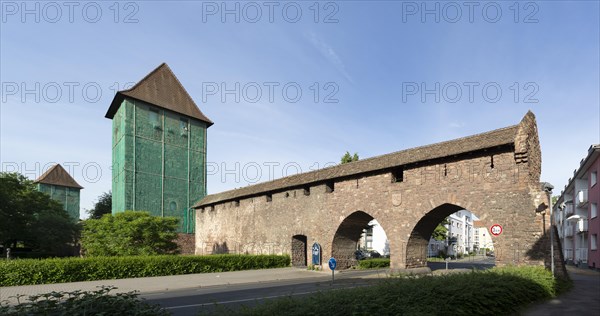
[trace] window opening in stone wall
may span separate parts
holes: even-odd
[[[404,177],[403,172],[404,172],[404,168],[403,167],[399,167],[393,170],[392,171],[392,183],[403,182]]]
[[[331,181],[326,183],[326,193],[331,193],[333,192],[335,188],[334,185],[334,181]]]
[[[305,187],[303,188],[303,192],[305,196],[309,196],[310,194],[310,187],[306,186],[308,187]]]

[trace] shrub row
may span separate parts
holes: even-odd
[[[358,261],[358,268],[361,269],[369,269],[386,268],[390,266],[390,259],[388,258],[372,258],[374,259],[369,259]]]
[[[58,283],[99,280],[160,276],[231,271],[285,267],[290,265],[290,257],[286,255],[228,255],[186,256],[164,255],[160,256],[103,257],[75,258],[0,260],[0,286],[10,286]]]
[[[563,288],[560,280],[553,279],[551,273],[542,267],[508,267],[470,273],[420,277],[394,278],[375,286],[325,292],[299,298],[285,298],[276,300],[251,308],[232,310],[218,308],[215,314],[248,315],[440,315],[498,315],[515,314],[531,303],[550,298],[558,294],[557,289]]]

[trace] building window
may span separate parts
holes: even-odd
[[[597,182],[597,171],[595,171],[591,173],[590,182],[590,187],[594,186]]]
[[[272,194],[267,194],[266,197],[266,201],[268,202],[272,202]]]
[[[310,194],[310,187],[308,186],[303,188],[303,192],[305,196],[309,196]]]
[[[234,203],[235,207],[239,207],[240,205],[240,200],[235,200]]]
[[[403,177],[404,168],[402,167],[398,167],[392,171],[392,180],[391,178],[392,183],[401,182],[403,182],[404,175]]]
[[[598,209],[597,211],[598,206],[597,203],[591,203],[591,214],[590,218],[594,218],[598,216],[597,215]]]
[[[150,108],[148,114],[149,115],[148,117],[150,124],[152,124],[153,127],[157,128],[160,126],[159,119],[159,111],[156,109],[154,109]]]
[[[335,188],[334,185],[334,181],[331,181],[326,183],[326,193],[331,193],[333,192]]]
[[[182,135],[187,135],[188,131],[188,120],[184,118],[181,118],[180,121],[180,130]]]
[[[592,238],[590,238],[590,249],[593,250],[597,250],[598,236],[597,234],[592,234]]]

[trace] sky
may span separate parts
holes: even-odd
[[[208,129],[207,168],[208,194],[334,165],[347,150],[365,158],[470,135],[517,124],[530,109],[536,115],[542,152],[542,181],[553,183],[557,194],[585,156],[590,145],[600,143],[600,29],[598,1],[541,1],[529,2],[499,1],[253,1],[53,1],[0,1],[0,71],[1,93],[0,122],[0,171],[17,171],[34,180],[55,163],[61,163],[81,185],[81,218],[94,205],[99,195],[111,189],[111,121],[104,116],[116,92],[127,88],[165,61],[201,109],[215,124]]]

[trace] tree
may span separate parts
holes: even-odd
[[[86,256],[117,256],[140,255],[153,255],[173,253],[177,251],[177,245],[174,241],[177,237],[176,231],[178,223],[178,219],[174,217],[159,217],[151,216],[148,212],[134,211],[127,211],[114,215],[106,214],[99,219],[89,219],[84,222],[81,241],[82,248]]]
[[[66,245],[74,243],[77,238],[79,230],[78,224],[71,219],[61,204],[46,194],[38,191],[34,183],[18,173],[0,173],[0,243],[6,247],[16,248],[17,244],[50,255],[57,255]]]
[[[360,160],[359,159],[359,157],[357,153],[354,153],[352,156],[348,151],[342,156],[341,160],[341,164],[347,163]]]
[[[445,225],[449,224],[449,222],[447,218],[446,218],[440,222],[434,230],[431,236],[432,238],[436,240],[441,241],[446,239],[448,230],[445,226]]]
[[[556,205],[557,202],[560,197],[561,196],[552,196],[551,199],[553,207],[555,205]]]
[[[105,214],[111,214],[112,210],[112,195],[111,190],[107,192],[103,193],[99,196],[98,200],[95,204],[93,209],[87,210],[87,212],[90,216],[89,219],[99,219]]]

